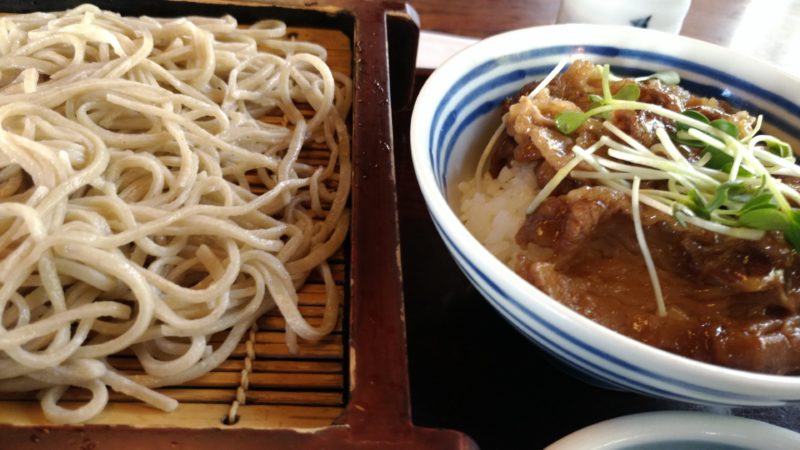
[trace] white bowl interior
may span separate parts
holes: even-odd
[[[638,414],[616,418],[595,424],[577,431],[548,446],[546,450],[587,449],[620,450],[743,450],[747,449],[776,450],[800,448],[800,434],[764,422],[738,417],[696,412],[665,411]]]
[[[462,225],[450,206],[455,185],[473,169],[479,153],[499,123],[498,105],[527,82],[543,78],[559,61],[575,53],[586,59],[611,64],[612,70],[624,75],[637,75],[675,69],[682,76],[682,85],[699,94],[726,99],[735,105],[763,116],[774,128],[767,130],[799,146],[790,136],[800,136],[800,80],[765,63],[707,43],[648,30],[594,25],[560,25],[519,30],[492,37],[462,51],[433,73],[419,95],[412,118],[411,145],[417,178],[436,226],[461,269],[496,309],[524,334],[573,367],[609,384],[661,397],[712,404],[741,405],[771,405],[800,400],[800,377],[756,374],[701,363],[644,345],[603,327],[562,305],[523,280],[491,255]]]

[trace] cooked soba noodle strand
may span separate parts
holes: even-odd
[[[128,18],[86,4],[68,11],[0,17],[0,343],[0,391],[39,391],[44,416],[54,422],[75,423],[93,419],[107,405],[108,387],[169,412],[178,403],[152,389],[186,382],[213,370],[228,357],[257,317],[275,306],[286,319],[287,345],[296,352],[297,337],[316,341],[335,328],[339,298],[327,259],[341,246],[350,220],[346,207],[350,184],[349,139],[345,122],[352,96],[349,78],[330,71],[323,46],[285,39],[285,24],[270,19],[242,29],[233,18]],[[297,291],[312,271],[318,271],[326,286],[327,302],[321,326],[311,326],[299,312]],[[141,374],[122,374],[106,358],[121,351],[131,351],[143,368]],[[59,400],[69,387],[88,389],[92,399],[73,410],[59,406]],[[300,160],[302,147],[326,148],[331,154],[316,166]],[[221,343],[211,339],[216,333],[225,333]]]

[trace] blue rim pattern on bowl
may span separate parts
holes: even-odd
[[[469,69],[445,85],[437,85],[434,104],[416,124],[412,117],[412,153],[417,167],[419,159],[423,174],[417,173],[434,224],[461,270],[503,317],[531,340],[575,370],[616,388],[632,390],[658,397],[706,404],[764,406],[798,402],[800,395],[794,381],[785,382],[776,376],[744,373],[667,355],[684,361],[672,371],[674,359],[665,362],[647,355],[647,361],[639,361],[616,349],[607,347],[608,335],[599,344],[573,336],[575,329],[565,331],[559,327],[571,321],[551,305],[543,306],[549,311],[541,314],[532,307],[532,301],[545,300],[543,294],[531,286],[522,287],[516,281],[509,286],[492,279],[493,271],[481,257],[489,251],[459,248],[468,240],[474,241],[449,209],[443,216],[443,203],[439,196],[447,198],[449,177],[457,170],[453,155],[475,136],[476,124],[496,126],[497,106],[527,82],[542,78],[563,56],[579,53],[591,60],[609,62],[616,73],[637,76],[660,70],[678,70],[682,78],[682,85],[701,95],[723,98],[736,106],[764,116],[766,120],[790,135],[800,136],[800,105],[779,94],[721,70],[683,58],[623,46],[582,45],[574,39],[560,39],[568,44],[514,52],[483,62],[460,58],[458,65]],[[768,393],[741,390],[751,382],[742,379],[758,378],[760,387],[776,384],[767,388]],[[684,366],[706,366],[700,379],[689,375],[695,369]],[[710,372],[723,374],[724,382],[718,383],[707,377]],[[511,40],[500,35],[492,44],[497,45]],[[625,345],[626,350],[643,344],[634,341]],[[425,130],[417,135],[414,127]],[[526,287],[535,292],[524,294]],[[499,274],[507,280],[507,274]]]

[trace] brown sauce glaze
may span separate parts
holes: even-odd
[[[570,207],[555,200],[539,210],[550,218],[538,224],[550,241],[540,235],[537,244],[555,250],[551,259],[535,261],[522,256],[516,269],[524,278],[574,310],[614,330],[653,346],[699,360],[736,368],[771,373],[794,373],[800,370],[800,318],[790,310],[797,304],[797,294],[793,287],[789,293],[792,306],[788,307],[781,298],[786,294],[780,284],[749,290],[727,280],[744,277],[748,268],[727,260],[734,251],[717,259],[692,254],[686,247],[695,241],[670,223],[654,220],[644,228],[648,244],[656,264],[668,313],[664,318],[657,315],[652,288],[635,236],[631,218],[624,209],[604,208],[601,219],[591,227],[585,222],[578,226],[575,218],[567,219],[562,213]],[[770,260],[763,252],[752,252],[748,259],[764,262]],[[578,235],[562,230],[567,227],[580,228],[584,234]],[[796,273],[797,258],[793,258],[786,270]],[[752,251],[749,246],[737,247],[739,256]],[[525,224],[531,225],[539,215],[534,213]],[[552,218],[562,212],[561,220]]]
[[[736,239],[677,223],[674,218],[644,206],[641,214],[647,244],[654,260],[668,310],[665,316],[658,315],[652,286],[634,230],[629,195],[579,180],[568,178],[524,222],[515,239],[526,250],[518,259],[516,269],[521,276],[570,308],[618,332],[659,348],[702,361],[739,369],[776,374],[800,374],[800,257],[784,240],[780,232],[769,232],[759,242]],[[505,105],[508,138],[499,141],[490,158],[493,175],[513,160],[538,163],[533,169],[540,187],[571,159],[571,145],[586,147],[608,133],[598,120],[588,120],[571,136],[562,135],[553,125],[557,112],[588,109],[588,94],[600,94],[600,77],[593,64],[576,62],[535,99],[520,96],[519,103]],[[674,111],[697,110],[712,119],[722,118],[738,125],[741,134],[750,129],[754,118],[719,100],[696,97],[677,86],[664,86],[652,79],[641,83],[641,101],[657,104]],[[654,131],[661,126],[674,133],[673,122],[643,111],[616,111],[608,120],[648,147],[658,142]],[[690,162],[701,158],[698,150],[679,145],[679,150]],[[610,83],[613,93],[632,80],[623,80]],[[800,185],[796,179],[784,181],[791,186]],[[533,88],[528,84],[521,95]]]

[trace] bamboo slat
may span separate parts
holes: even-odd
[[[179,400],[180,405],[176,411],[166,414],[118,393],[110,392],[108,405],[103,413],[88,423],[110,425],[120,424],[141,427],[223,428],[316,428],[329,426],[344,409],[346,388],[344,360],[343,315],[344,307],[340,304],[338,321],[334,333],[314,343],[299,339],[299,353],[291,354],[285,343],[285,322],[276,308],[257,320],[253,348],[255,352],[245,404],[238,407],[239,421],[231,425],[223,423],[241,383],[241,373],[245,366],[246,346],[244,342],[239,344],[229,359],[212,372],[183,385],[166,387],[158,391]],[[349,76],[351,72],[351,54],[349,38],[342,32],[333,30],[289,28],[288,32],[296,39],[320,43],[328,49],[328,63],[333,69]],[[34,426],[47,424],[34,393],[16,393],[0,392],[0,423],[10,423],[20,426]],[[312,272],[299,294],[299,309],[313,327],[321,323],[325,302],[325,287],[318,273]],[[346,256],[341,250],[329,260],[340,298],[346,302]],[[109,358],[109,363],[124,373],[141,373],[141,367],[129,350]],[[301,161],[310,165],[328,164],[328,150],[311,143],[301,154]],[[88,391],[72,389],[65,394],[61,405],[66,407],[88,399]],[[253,192],[258,192],[257,180],[252,178]],[[219,342],[224,336],[216,336],[211,340]],[[327,187],[335,189],[335,181]]]
[[[128,403],[110,402],[102,415],[88,422],[88,424],[109,425],[120,425],[153,428],[177,427],[194,429],[201,428],[318,428],[330,425],[341,414],[341,407],[332,407],[319,405],[311,406],[279,405],[246,405],[239,408],[240,419],[236,424],[228,425],[222,423],[220,419],[228,413],[229,407],[228,403],[182,403],[174,413],[167,414],[139,403]],[[23,401],[0,401],[0,423],[12,423],[18,426],[37,426],[47,423],[37,402]],[[62,406],[69,407],[68,403]]]

